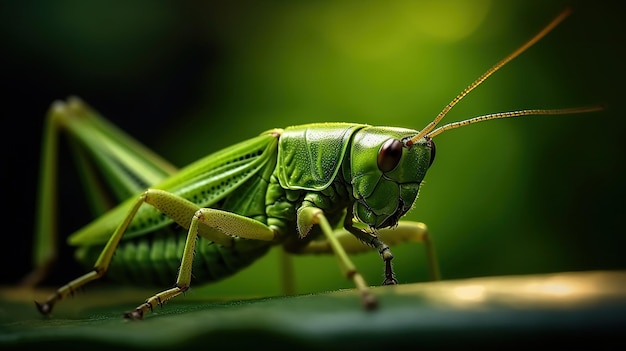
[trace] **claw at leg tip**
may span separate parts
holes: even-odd
[[[143,311],[139,310],[132,310],[134,311],[125,312],[123,316],[125,319],[134,320],[141,320],[143,317]]]
[[[373,295],[369,294],[367,294],[367,295],[363,297],[363,304],[365,309],[369,311],[376,310],[378,307],[378,301]]]
[[[49,315],[52,310],[52,305],[49,303],[40,303],[36,301],[34,301],[38,311],[45,316]]]
[[[386,278],[383,282],[382,286],[383,285],[397,285],[398,283],[397,279],[393,278]]]

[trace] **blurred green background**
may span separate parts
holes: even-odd
[[[5,209],[2,264],[2,284],[16,283],[29,269],[41,129],[49,103],[75,93],[116,124],[180,167],[206,154],[275,127],[322,121],[339,121],[422,128],[469,83],[533,35],[567,5],[574,9],[573,15],[549,35],[476,89],[447,115],[447,122],[500,111],[529,108],[558,108],[603,103],[609,108],[601,113],[495,121],[446,132],[436,138],[437,158],[409,218],[429,224],[445,278],[625,268],[623,223],[625,190],[623,178],[624,146],[624,5],[616,2],[552,1],[245,1],[217,2],[193,1],[3,1],[0,6],[0,29],[2,34],[3,170]],[[213,295],[279,294],[278,254],[274,252],[240,274],[210,287],[192,290]],[[334,257],[295,257],[298,291],[303,293],[353,287],[340,274]],[[60,219],[61,233],[68,234],[90,220],[69,158],[62,159]],[[425,260],[420,244],[394,247],[396,270],[401,283],[427,280]],[[381,283],[383,266],[377,252],[353,256],[370,285]],[[71,250],[63,248],[64,259],[50,281],[55,285],[82,272],[71,262]]]

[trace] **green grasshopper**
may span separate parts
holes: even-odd
[[[420,131],[400,128],[344,123],[309,124],[269,130],[255,137],[209,155],[179,170],[112,125],[76,97],[51,105],[44,136],[35,249],[35,269],[26,281],[32,284],[41,281],[56,253],[54,214],[57,140],[60,129],[66,131],[74,148],[95,207],[105,204],[102,186],[105,181],[120,203],[69,237],[69,244],[77,247],[76,256],[79,261],[92,266],[92,270],[58,289],[44,303],[35,302],[41,314],[48,315],[56,303],[86,284],[105,275],[138,283],[171,284],[170,278],[177,276],[174,287],[157,293],[136,308],[124,314],[125,318],[140,319],[155,307],[188,290],[191,284],[215,281],[233,274],[262,256],[277,244],[290,254],[331,253],[337,256],[342,273],[355,284],[365,309],[376,308],[377,300],[347,254],[373,248],[379,251],[385,267],[383,285],[398,284],[391,263],[393,256],[388,246],[413,240],[425,244],[431,279],[440,280],[438,264],[427,228],[423,223],[399,220],[414,206],[422,182],[435,157],[434,137],[447,130],[487,120],[532,115],[574,114],[601,110],[598,106],[563,109],[534,109],[495,113],[435,127],[454,105],[496,71],[538,41],[569,15],[570,10],[565,10],[527,42],[488,70],[450,102],[433,121]]]

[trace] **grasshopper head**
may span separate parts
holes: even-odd
[[[424,176],[434,159],[435,149],[432,138],[448,130],[488,120],[534,115],[554,115],[593,112],[602,110],[603,106],[590,106],[556,109],[531,109],[493,113],[451,123],[435,128],[452,107],[495,72],[542,38],[570,14],[571,10],[567,7],[543,29],[524,44],[493,66],[468,86],[443,109],[431,122],[418,132],[404,129],[388,128],[365,128],[356,133],[351,153],[351,161],[353,193],[356,200],[353,211],[354,215],[362,222],[374,228],[382,228],[396,225],[400,217],[408,211],[416,199]]]
[[[355,134],[351,150],[351,181],[353,189],[353,195],[356,200],[352,211],[358,220],[375,229],[395,226],[400,218],[410,209],[417,198],[422,180],[435,157],[435,146],[431,139],[426,137],[408,146],[406,141],[416,135],[416,131],[406,129],[383,127],[371,127],[359,131]]]

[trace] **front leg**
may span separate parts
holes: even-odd
[[[344,228],[362,242],[378,250],[379,253],[385,264],[385,278],[381,285],[394,285],[398,284],[391,262],[393,258],[393,255],[388,245],[380,240],[376,232],[368,232],[362,229],[355,227],[353,221],[353,217],[350,206],[344,220]]]
[[[322,210],[316,207],[308,206],[310,207],[302,207],[298,210],[297,219],[298,228],[301,236],[306,236],[312,225],[316,224],[320,226],[321,230],[333,252],[338,259],[340,267],[347,278],[352,280],[360,294],[362,303],[365,308],[369,310],[376,308],[378,304],[377,299],[371,293],[367,284],[362,276],[357,270],[355,266],[348,256],[341,244],[334,234],[334,232]]]
[[[389,228],[381,229],[376,233],[379,238],[389,245],[394,246],[402,243],[413,242],[420,243],[424,245],[427,260],[427,264],[431,279],[434,281],[441,280],[441,276],[434,246],[426,225],[420,222],[404,221],[400,221],[395,228]],[[344,228],[334,230],[334,235],[339,241],[344,249],[349,253],[358,253],[369,252],[371,247],[366,245],[353,234]],[[302,248],[293,254],[330,254],[332,250],[327,240],[316,240],[310,242],[306,247]]]

